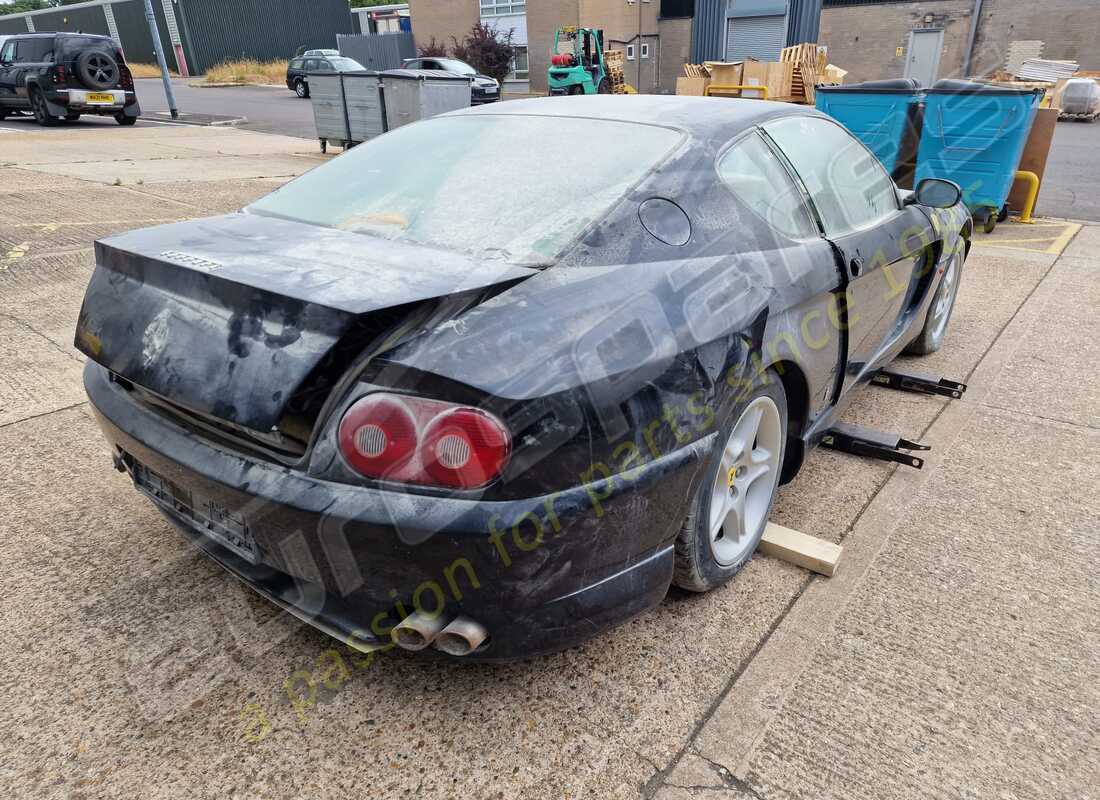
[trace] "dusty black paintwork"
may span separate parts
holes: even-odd
[[[714,161],[737,137],[773,117],[817,112],[782,104],[685,98],[587,97],[514,102],[460,113],[573,115],[673,126],[685,132],[680,146],[601,220],[594,220],[574,245],[545,270],[521,267],[244,213],[124,234],[97,244],[97,266],[80,317],[76,344],[91,357],[84,379],[102,426],[128,469],[136,462],[247,520],[263,557],[254,565],[205,538],[169,508],[166,513],[199,540],[209,554],[277,601],[334,634],[369,629],[378,612],[391,622],[424,581],[438,580],[457,559],[467,559],[481,585],[447,593],[448,613],[470,614],[489,628],[492,642],[476,657],[506,660],[574,643],[661,600],[672,576],[672,543],[722,428],[737,408],[742,381],[764,366],[779,367],[791,407],[786,478],[873,371],[893,358],[921,329],[946,256],[963,246],[970,222],[963,208],[937,210],[906,204],[889,223],[836,240],[788,240],[752,213],[715,176]],[[379,387],[479,405],[499,415],[513,433],[514,455],[503,478],[480,491],[443,493],[429,488],[374,485],[351,472],[337,451],[335,424],[353,400]],[[198,424],[228,424],[272,435],[292,396],[336,360],[340,381],[326,383],[307,447],[281,459],[263,455],[263,444]],[[638,214],[654,198],[683,210],[690,224],[689,238],[651,235]],[[497,529],[528,543],[542,529],[539,546],[502,551],[488,536]],[[162,412],[154,394],[180,407],[180,414]],[[867,266],[855,279],[847,267],[854,257]]]

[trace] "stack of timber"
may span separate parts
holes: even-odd
[[[624,52],[620,50],[609,50],[604,52],[604,61],[608,79],[611,86],[611,92],[614,94],[627,94],[625,79],[624,66]]]
[[[791,88],[790,102],[813,105],[815,101],[815,88],[818,82],[818,77],[825,69],[825,49],[814,43],[804,43],[782,49],[780,61],[794,64]]]
[[[1078,72],[1079,68],[1078,62],[1072,61],[1060,61],[1032,58],[1025,59],[1020,69],[1016,71],[1015,76],[1019,81],[1036,81],[1054,83],[1061,79],[1068,79]]]

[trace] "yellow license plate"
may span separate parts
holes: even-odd
[[[110,104],[114,102],[114,98],[113,94],[107,93],[89,93],[86,97],[88,103],[103,103]]]

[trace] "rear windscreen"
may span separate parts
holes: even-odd
[[[477,256],[501,258],[520,265],[548,264],[589,225],[604,218],[611,207],[666,156],[683,137],[679,131],[658,126],[585,118],[482,114],[435,118],[403,127],[358,146],[247,207],[246,212],[274,216],[385,238],[437,246]]]
[[[79,51],[94,49],[106,52],[114,56],[118,56],[118,47],[112,40],[97,37],[85,36],[61,36],[56,39],[63,52],[70,54]]]

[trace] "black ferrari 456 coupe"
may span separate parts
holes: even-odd
[[[929,353],[941,346],[954,304],[972,226],[956,185],[935,179],[903,192],[868,150],[835,121],[804,107],[760,101],[657,96],[595,96],[514,101],[451,113],[398,129],[342,154],[236,213],[125,233],[96,242],[96,265],[79,318],[75,344],[89,357],[83,380],[119,470],[205,553],[273,602],[361,651],[395,646],[484,660],[518,659],[576,644],[661,602],[671,584],[701,592],[728,581],[752,554],[765,528],[778,486],[796,475],[808,449],[820,443],[854,393],[900,352]]]

